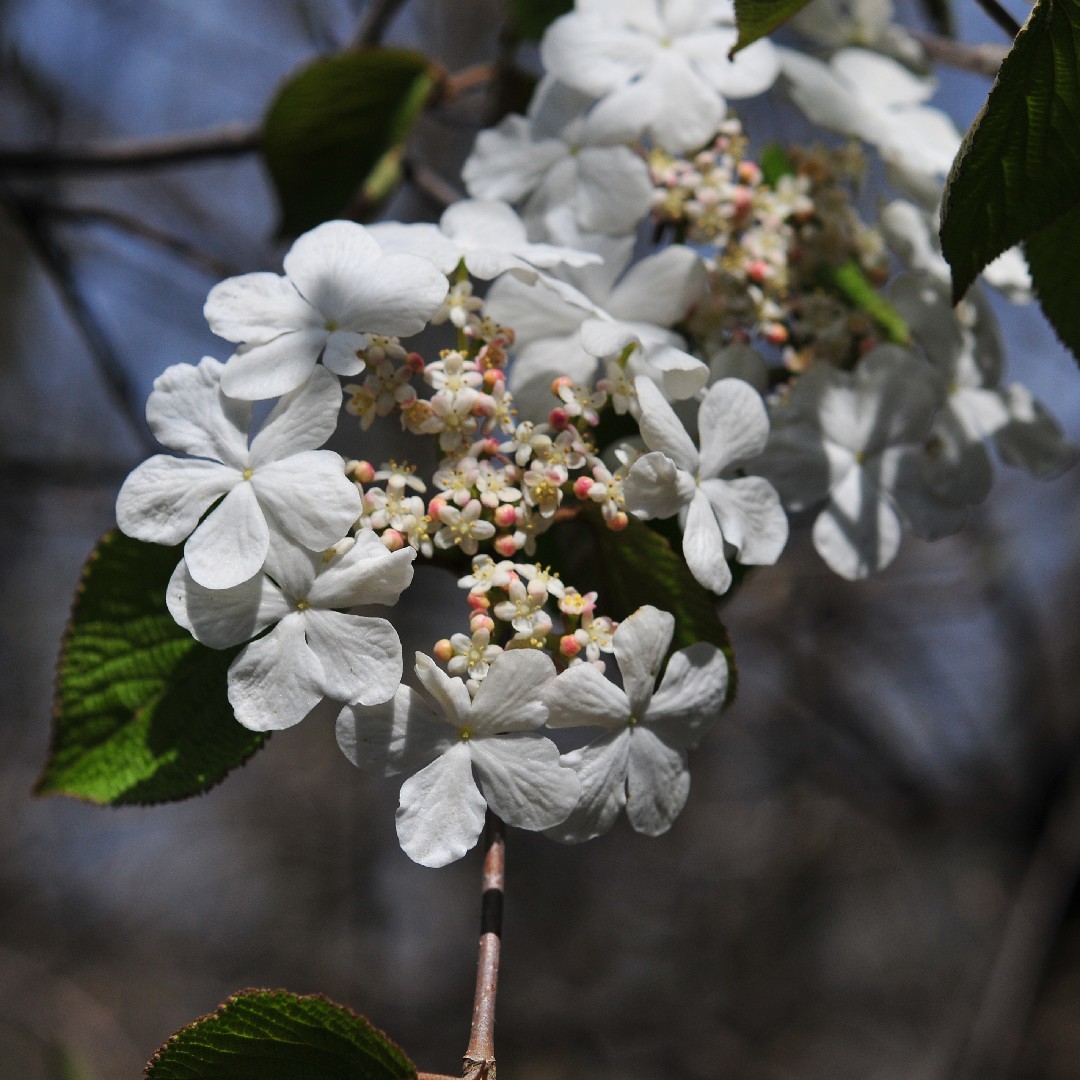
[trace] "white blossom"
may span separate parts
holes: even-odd
[[[550,659],[539,651],[520,649],[498,654],[472,698],[463,680],[446,675],[429,657],[417,652],[415,672],[423,691],[402,686],[391,701],[376,706],[350,706],[341,711],[337,724],[338,743],[348,759],[366,772],[390,776],[402,772],[415,773],[402,785],[396,829],[402,848],[414,861],[435,868],[459,859],[478,841],[487,806],[507,824],[534,831],[550,828],[566,818],[577,802],[580,786],[574,772],[560,765],[558,748],[538,731],[549,717],[542,693],[556,672]]]
[[[636,386],[642,411],[640,422],[643,439],[651,451],[634,461],[622,486],[627,509],[643,518],[678,516],[683,530],[683,553],[690,571],[701,584],[719,594],[731,587],[731,572],[725,556],[725,543],[732,546],[744,564],[774,564],[787,541],[788,523],[775,488],[760,476],[725,478],[723,474],[740,462],[760,454],[768,440],[769,424],[764,405],[756,391],[740,379],[723,379],[709,387],[697,412],[701,444],[700,452],[669,404],[651,381],[639,377]]]
[[[610,681],[592,664],[578,664],[561,673],[545,692],[544,700],[550,712],[549,727],[601,726],[607,731],[585,747],[564,755],[561,761],[576,772],[581,782],[581,799],[566,821],[547,831],[547,835],[566,842],[581,842],[608,831],[624,806],[633,829],[652,837],[668,830],[683,807],[689,792],[687,750],[696,746],[723,706],[727,690],[728,666],[722,651],[702,641],[671,655],[658,690],[655,683],[674,635],[675,617],[652,606],[644,606],[620,623],[613,637],[613,650],[622,676],[623,690]]]
[[[362,531],[354,540],[324,554],[308,552],[275,537],[265,571],[230,589],[208,590],[195,583],[184,560],[177,566],[167,589],[167,604],[174,618],[204,644],[220,649],[251,641],[235,658],[228,672],[228,694],[238,722],[253,730],[278,730],[298,724],[325,696],[340,702],[378,703],[390,699],[400,683],[402,671],[401,647],[396,633],[388,620],[346,613],[338,609],[370,604],[393,605],[412,580],[415,553],[410,547],[391,554],[371,531]],[[272,632],[251,640],[269,625]]]
[[[337,379],[325,369],[315,370],[301,387],[282,397],[248,444],[248,430],[252,421],[252,404],[229,399],[220,389],[224,366],[208,356],[198,365],[173,365],[156,379],[147,406],[147,422],[161,444],[190,456],[183,458],[157,454],[136,468],[125,481],[117,500],[117,519],[122,531],[136,539],[173,546],[188,537],[183,554],[194,581],[209,589],[228,589],[254,576],[264,564],[272,533],[277,532],[309,550],[321,551],[345,535],[360,514],[360,494],[345,474],[341,456],[318,448],[335,430],[342,397]]]
[[[385,254],[365,227],[352,222],[335,221],[323,224],[298,238],[284,258],[284,277],[262,271],[228,279],[212,288],[203,311],[214,333],[241,346],[227,364],[221,387],[229,396],[252,400],[270,398],[289,392],[303,383],[320,357],[327,368],[344,377],[361,372],[365,362],[356,353],[367,344],[367,335],[407,336],[418,333],[439,308],[447,294],[448,282],[426,261],[411,255]]]

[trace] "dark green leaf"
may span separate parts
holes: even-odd
[[[400,1049],[362,1017],[320,995],[299,996],[282,991],[246,990],[230,997],[214,1014],[198,1020],[173,1035],[156,1053],[146,1067],[146,1080],[409,1080],[416,1077],[416,1068]]]
[[[1075,261],[1080,250],[1080,205],[1059,218],[1048,228],[1031,236],[1025,243],[1025,253],[1042,310],[1063,344],[1071,350],[1075,357],[1080,358],[1080,306],[1077,302],[1077,279]]]
[[[733,57],[737,52],[773,31],[804,7],[810,0],[735,0],[735,13],[738,36],[736,43],[730,51],[729,57]]]
[[[523,40],[538,41],[543,35],[548,26],[557,18],[571,11],[574,6],[573,0],[509,0],[508,9],[510,27],[515,36]]]
[[[760,156],[760,165],[764,182],[774,188],[784,176],[794,175],[796,170],[786,149],[780,143],[770,143],[763,150]]]
[[[67,794],[101,804],[152,803],[182,799],[204,792],[241,764],[264,743],[267,736],[244,729],[234,718],[226,694],[226,673],[236,650],[217,652],[200,645],[172,619],[165,606],[165,587],[182,554],[180,549],[142,543],[114,531],[104,538],[86,564],[59,660],[53,736],[49,760],[36,789],[39,794]]]
[[[1080,0],[1039,0],[1001,67],[985,105],[968,132],[950,173],[944,196],[941,233],[942,251],[952,267],[954,300],[960,299],[981,269],[1003,251],[1043,230],[1080,203]],[[1061,259],[1075,262],[1076,252],[1059,249]]]
[[[281,232],[290,236],[341,215],[358,195],[362,203],[373,203],[387,196],[400,177],[400,158],[415,121],[429,101],[438,79],[428,59],[417,53],[396,49],[366,49],[319,59],[286,81],[271,104],[263,124],[263,151],[278,197],[282,213]]]

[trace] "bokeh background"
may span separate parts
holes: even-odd
[[[909,538],[895,565],[871,582],[853,586],[828,573],[800,529],[779,567],[759,572],[725,609],[741,664],[740,697],[694,758],[692,799],[669,836],[650,842],[620,825],[607,838],[573,849],[512,833],[497,1050],[507,1080],[694,1080],[1075,1077],[1080,1069],[1080,928],[1073,892],[1080,859],[1080,633],[1077,622],[1080,471],[1047,484],[1001,469],[994,492],[962,535],[931,546]],[[326,717],[283,734],[212,793],[181,805],[116,810],[29,794],[47,753],[53,663],[82,561],[112,520],[122,476],[148,452],[146,438],[101,375],[108,357],[140,402],[165,365],[228,353],[200,318],[207,288],[223,274],[279,267],[273,196],[255,155],[143,171],[25,173],[0,156],[0,1022],[0,1077],[23,1080],[120,1080],[139,1076],[146,1058],[170,1033],[248,985],[326,992],[384,1027],[423,1068],[454,1073],[467,1038],[478,915],[478,857],[437,872],[414,866],[395,845],[396,783],[362,783],[339,753]],[[0,0],[0,148],[72,145],[258,121],[277,83],[299,64],[348,42],[365,10],[358,0]],[[453,70],[490,57],[498,46],[502,6],[495,0],[411,0],[388,27],[387,40],[419,45]],[[1001,310],[1013,377],[1030,385],[1080,441],[1080,376],[1034,308]],[[480,93],[424,122],[414,150],[450,183],[489,104]],[[454,584],[430,572],[419,578],[401,613],[405,649],[430,646],[432,604],[451,604]],[[986,93],[985,79],[944,71],[937,101],[966,126]],[[748,114],[756,137],[801,133],[793,111],[773,106]],[[969,40],[1001,42],[1001,35],[968,3],[956,13]],[[433,216],[435,205],[406,192],[397,212]],[[181,252],[161,245],[154,229],[184,241]]]

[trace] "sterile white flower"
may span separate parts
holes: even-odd
[[[564,842],[582,842],[609,830],[624,806],[633,829],[652,837],[668,830],[686,802],[689,789],[687,750],[695,747],[724,704],[728,681],[728,665],[722,651],[703,641],[673,653],[657,690],[656,681],[676,628],[673,615],[646,605],[620,623],[612,641],[624,688],[620,689],[591,664],[578,664],[561,673],[544,693],[551,727],[601,726],[608,731],[586,746],[563,756],[562,762],[576,772],[581,781],[581,800],[567,819],[545,833]]]
[[[635,460],[622,486],[627,509],[643,518],[678,516],[683,530],[683,555],[697,581],[718,594],[731,587],[731,571],[725,556],[725,544],[733,546],[743,564],[774,564],[788,539],[788,523],[777,492],[768,481],[759,476],[722,478],[736,464],[759,455],[768,441],[769,422],[761,397],[750,385],[739,379],[722,379],[707,390],[699,408],[700,452],[667,401],[651,381],[640,377],[635,381],[641,408],[640,427],[645,444],[652,451]]]
[[[136,468],[125,481],[117,498],[117,520],[122,531],[137,539],[171,546],[188,538],[183,554],[194,581],[209,589],[228,589],[254,576],[264,564],[272,532],[278,532],[306,549],[320,551],[342,538],[360,514],[360,497],[338,454],[318,449],[334,432],[341,404],[339,381],[328,371],[317,368],[302,386],[281,398],[249,443],[247,434],[252,421],[252,404],[230,399],[221,390],[224,365],[208,356],[198,365],[173,365],[157,378],[147,404],[147,425],[163,445],[191,456],[183,458],[157,454]]]
[[[439,225],[384,222],[370,227],[369,231],[386,251],[413,254],[425,258],[444,274],[452,274],[462,260],[471,276],[486,280],[508,272],[528,281],[535,281],[540,270],[559,265],[584,266],[601,261],[598,255],[570,248],[529,242],[525,226],[518,214],[506,203],[495,200],[471,199],[453,203],[442,215]]]
[[[365,772],[390,776],[404,771],[416,773],[402,785],[396,830],[403,850],[416,862],[435,868],[459,859],[478,842],[487,806],[506,823],[530,830],[544,830],[565,819],[577,802],[580,786],[575,772],[560,765],[557,746],[537,731],[549,717],[542,693],[556,672],[549,657],[530,649],[518,649],[495,656],[473,699],[462,679],[449,677],[427,656],[417,652],[415,670],[424,692],[401,686],[392,700],[376,706],[348,706],[338,715],[337,739],[346,757]]]
[[[418,333],[441,306],[449,284],[428,262],[411,255],[386,254],[361,224],[332,220],[298,237],[284,258],[285,276],[264,272],[247,274],[220,282],[209,294],[203,311],[214,333],[241,346],[228,362],[221,386],[229,396],[254,400],[284,395],[304,382],[319,358],[337,375],[354,376],[365,366],[357,351],[365,346],[368,335],[407,336]]]
[[[579,0],[575,11],[556,20],[546,31],[540,48],[544,67],[561,81],[597,98],[602,98],[589,119],[597,131],[631,140],[644,133],[668,150],[681,151],[700,147],[715,133],[726,111],[725,98],[748,97],[770,88],[779,70],[775,49],[766,39],[755,43],[729,61],[728,54],[737,39],[731,0]]]
[[[171,578],[167,592],[167,604],[174,618],[201,642],[214,648],[224,648],[250,641],[229,667],[228,694],[238,722],[255,731],[288,728],[303,719],[325,696],[340,702],[378,703],[390,699],[400,683],[402,671],[401,645],[389,621],[336,610],[370,604],[393,605],[412,580],[415,553],[410,547],[391,553],[372,531],[361,531],[354,540],[324,554],[306,551],[274,537],[264,573],[228,590],[207,590],[196,584],[182,560]],[[269,625],[270,633],[251,641]]]

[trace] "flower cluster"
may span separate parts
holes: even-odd
[[[240,648],[228,671],[228,694],[238,721],[257,731],[291,727],[327,698],[340,708],[336,734],[346,757],[368,773],[406,773],[397,821],[402,848],[424,865],[445,865],[476,844],[487,807],[509,823],[575,842],[606,832],[624,807],[632,827],[652,836],[669,828],[688,796],[687,756],[725,704],[728,663],[715,641],[694,641],[677,595],[664,612],[634,597],[635,581],[624,579],[605,614],[591,585],[590,545],[656,543],[685,566],[696,606],[733,588],[733,563],[762,567],[777,562],[789,537],[787,511],[816,510],[812,540],[829,567],[852,579],[883,569],[897,553],[904,528],[929,539],[955,531],[991,486],[989,447],[1038,476],[1054,475],[1078,456],[1049,415],[1020,384],[1003,385],[1001,352],[988,307],[978,290],[953,310],[930,226],[934,200],[889,204],[877,229],[864,223],[851,204],[861,152],[772,148],[756,163],[727,101],[767,91],[782,70],[787,91],[821,122],[878,147],[893,169],[922,189],[940,168],[945,137],[908,148],[904,135],[927,120],[927,83],[866,50],[843,49],[826,63],[759,42],[726,60],[736,35],[728,1],[585,0],[549,28],[540,50],[548,70],[528,111],[480,135],[463,174],[470,193],[431,224],[327,222],[298,238],[284,257],[284,274],[246,273],[211,289],[204,311],[213,331],[236,347],[227,360],[171,367],[156,381],[146,409],[150,428],[166,449],[130,474],[116,502],[119,527],[137,540],[184,547],[166,596],[172,617],[210,648]],[[396,604],[422,559],[456,574],[468,611],[404,672],[401,644],[390,621],[353,609]],[[543,727],[598,727],[595,740],[562,754]],[[409,447],[388,462],[366,442],[378,423]],[[993,279],[1020,298],[1025,284],[1006,259]],[[551,565],[584,540],[570,583]],[[408,342],[427,327],[442,327],[442,348]],[[577,525],[577,539],[560,547],[552,530]],[[889,283],[887,246],[907,267]],[[350,458],[324,447],[338,433]]]

